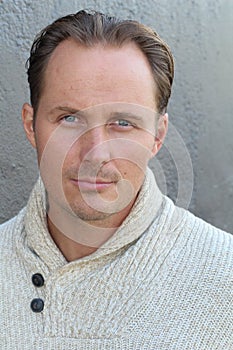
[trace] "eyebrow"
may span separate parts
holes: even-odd
[[[52,114],[57,111],[63,111],[71,113],[72,114],[79,113],[82,111],[66,106],[58,106],[54,108],[48,113],[51,114]]]
[[[124,118],[131,118],[135,120],[142,121],[143,119],[142,117],[133,113],[129,112],[113,112],[109,115],[114,119]]]

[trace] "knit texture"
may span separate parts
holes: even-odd
[[[0,350],[7,350],[51,350],[114,349],[199,350],[233,350],[233,240],[232,236],[204,222],[185,210],[174,206],[171,200],[161,194],[156,184],[152,173],[148,170],[145,181],[135,204],[130,214],[112,237],[93,254],[75,261],[68,263],[51,238],[46,226],[45,192],[41,180],[38,181],[31,195],[27,206],[13,219],[0,226]],[[30,305],[33,298],[41,298],[44,302],[44,310],[38,313],[33,312]],[[35,272],[43,275],[45,283],[42,287],[35,287],[32,282],[32,276]]]

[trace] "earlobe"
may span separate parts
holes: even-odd
[[[153,156],[155,156],[158,152],[162,146],[167,133],[168,125],[168,115],[166,112],[165,114],[160,116],[158,121],[157,130],[157,131],[154,144],[152,151]]]
[[[33,121],[34,113],[32,106],[27,103],[25,103],[22,108],[22,119],[24,128],[27,138],[33,147],[36,148],[35,134],[34,129]]]

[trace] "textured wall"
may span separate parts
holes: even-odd
[[[232,119],[233,101],[232,97],[233,85],[232,73],[233,59],[233,2],[228,0],[150,0],[146,1],[136,0],[113,1],[103,0],[66,0],[0,0],[0,51],[1,55],[0,66],[0,122],[0,223],[9,218],[24,205],[37,175],[37,168],[35,154],[26,140],[22,129],[20,114],[21,106],[28,98],[28,93],[24,63],[28,57],[30,46],[35,35],[41,28],[59,16],[77,11],[82,8],[92,8],[125,18],[133,18],[151,26],[168,42],[174,54],[176,62],[176,73],[173,93],[169,108],[170,121],[171,121],[169,133],[165,146],[158,157],[151,164],[162,188],[179,204],[187,207],[192,193],[190,209],[208,221],[233,233],[233,217],[232,213],[233,195],[233,124]],[[195,182],[193,182],[189,160],[189,153],[192,159]]]

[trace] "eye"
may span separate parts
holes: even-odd
[[[80,128],[84,126],[85,124],[85,120],[84,122],[83,118],[76,114],[70,114],[68,115],[63,116],[60,118],[60,122],[64,125],[62,126],[71,127],[76,127]]]
[[[72,123],[74,122],[77,121],[77,116],[73,115],[68,115],[66,116],[65,116],[61,119],[64,120],[65,122]]]
[[[117,121],[117,124],[122,127],[125,127],[132,126],[132,124],[126,120],[121,120]]]
[[[111,125],[117,127],[117,128],[126,129],[132,128],[134,126],[130,121],[122,119],[118,119],[120,120],[117,120],[113,122],[111,122]]]

